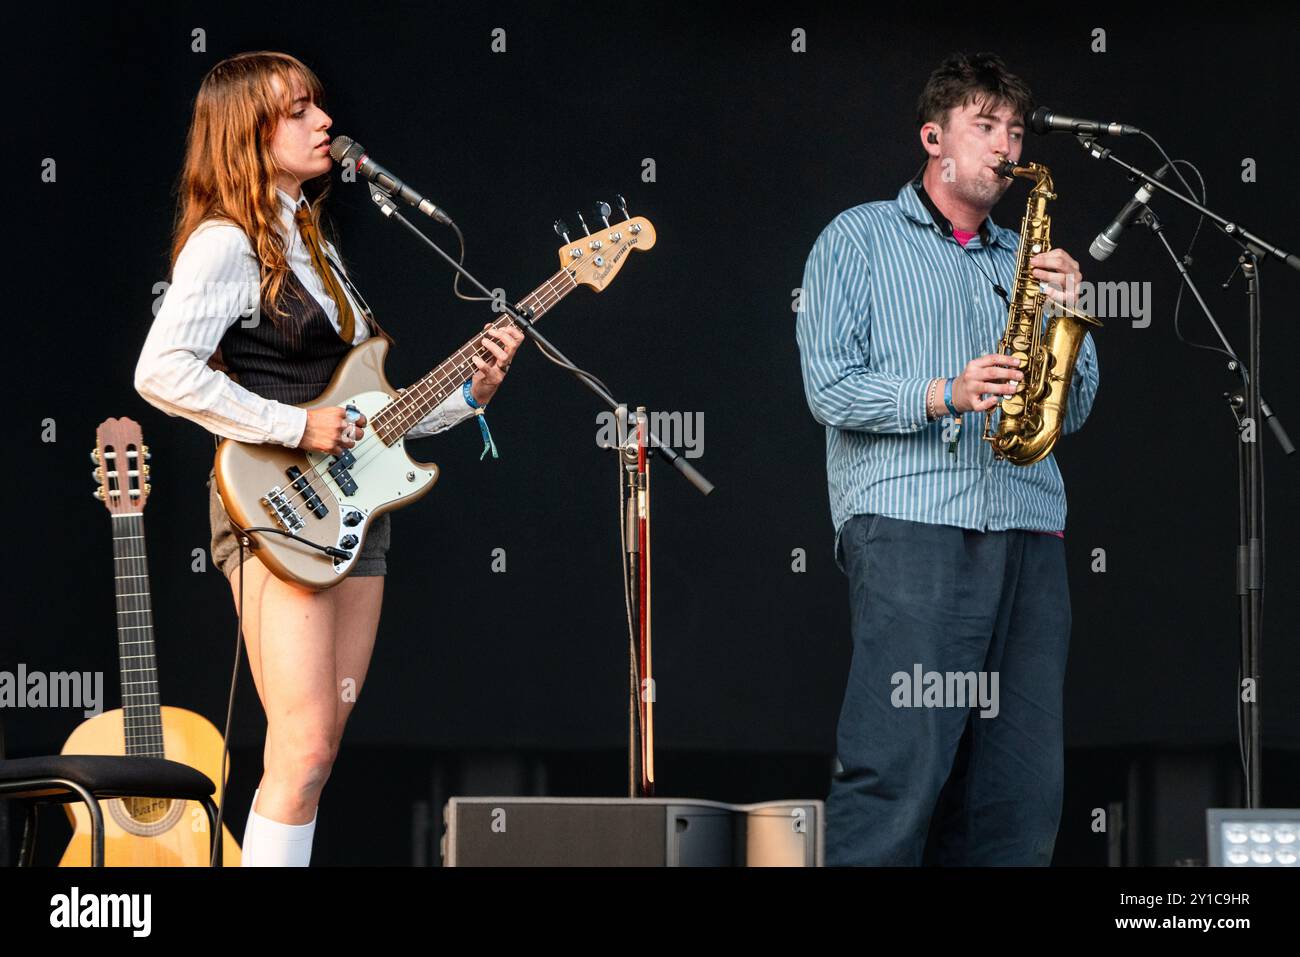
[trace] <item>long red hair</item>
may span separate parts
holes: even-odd
[[[322,104],[323,88],[315,74],[295,57],[279,52],[260,51],[238,54],[217,64],[205,75],[196,98],[179,185],[170,261],[172,267],[189,237],[205,219],[220,218],[239,226],[249,238],[260,264],[260,294],[264,311],[273,316],[283,313],[275,306],[289,270],[280,226],[280,202],[275,189],[278,167],[272,153],[271,140],[280,118],[288,114],[293,88],[300,82],[317,105]],[[330,185],[327,173],[302,185],[318,224],[321,205]]]

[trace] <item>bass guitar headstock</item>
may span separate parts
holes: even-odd
[[[656,235],[653,225],[643,217],[629,217],[623,196],[615,196],[625,219],[612,225],[609,221],[611,207],[605,202],[599,203],[597,209],[602,225],[592,232],[579,212],[578,219],[585,235],[571,238],[569,228],[563,221],[557,220],[554,225],[555,232],[566,242],[558,251],[561,268],[567,271],[576,283],[587,285],[598,292],[604,289],[618,273],[627,260],[630,251],[648,250],[655,245]]]

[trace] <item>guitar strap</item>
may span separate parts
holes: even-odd
[[[381,328],[374,317],[373,312],[364,298],[348,277],[330,251],[324,250],[325,256],[334,272],[360,306],[367,321],[370,326],[372,335],[379,335],[386,339],[390,345],[395,344],[395,340]]]

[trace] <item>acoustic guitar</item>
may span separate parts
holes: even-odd
[[[196,768],[215,782],[220,778],[223,747],[222,735],[209,721],[194,712],[160,704],[143,517],[150,491],[148,447],[143,444],[140,426],[129,418],[109,418],[99,425],[92,457],[97,497],[112,515],[113,545],[122,708],[98,714],[82,723],[64,743],[62,754],[122,755],[163,758]],[[105,832],[104,861],[106,866],[208,866],[210,859],[209,822],[203,807],[196,802],[142,797],[101,800]],[[83,804],[64,804],[75,830],[59,866],[88,866],[92,833],[90,817]],[[240,866],[240,847],[223,824],[223,866]]]
[[[341,455],[289,449],[275,445],[223,440],[216,452],[215,477],[220,497],[234,526],[247,530],[252,551],[279,579],[318,591],[342,582],[354,566],[371,523],[383,513],[409,505],[430,491],[439,474],[436,464],[415,462],[402,447],[406,433],[462,385],[476,370],[471,358],[493,359],[481,342],[482,332],[410,387],[394,390],[383,372],[388,343],[378,336],[364,341],[342,359],[324,393],[299,408],[354,407],[366,416],[367,424],[361,441]],[[560,269],[520,303],[534,322],[580,284],[602,291],[618,273],[632,250],[649,250],[657,239],[651,223],[640,216],[601,229],[559,248]],[[503,314],[491,326],[499,330],[514,321]]]

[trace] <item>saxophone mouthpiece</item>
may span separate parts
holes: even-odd
[[[1000,176],[1007,178],[1014,178],[1016,165],[1006,160],[1002,160],[995,168],[995,172]]]

